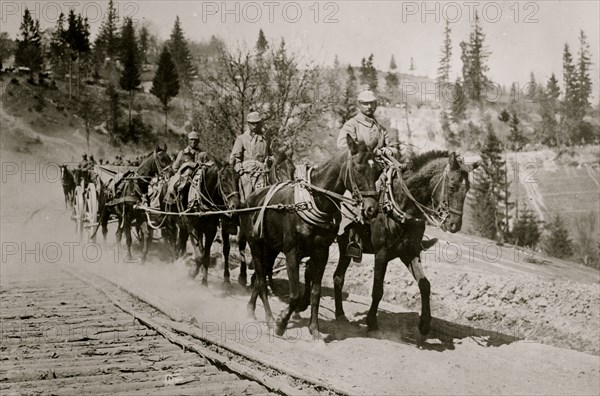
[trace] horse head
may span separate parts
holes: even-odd
[[[145,158],[139,166],[137,171],[138,175],[143,176],[151,176],[160,175],[168,171],[172,162],[170,157],[167,152],[167,147],[165,143],[163,146],[157,145],[154,151],[150,152]]]
[[[275,153],[274,160],[269,172],[269,184],[274,184],[276,183],[294,179],[295,167],[294,163],[291,159],[291,152],[289,155],[286,151],[282,150]]]
[[[228,209],[233,210],[238,209],[241,205],[239,189],[239,181],[240,177],[238,173],[234,168],[234,167],[225,162],[219,167],[218,180],[219,190]]]
[[[376,183],[383,169],[376,163],[373,151],[362,142],[357,142],[347,134],[346,139],[349,151],[348,164],[344,180],[344,185],[347,190],[351,192],[354,199],[362,201],[365,216],[370,219],[375,217],[378,213],[378,199],[379,195],[376,187]]]
[[[463,213],[464,202],[467,194],[470,188],[469,173],[479,166],[479,162],[472,163],[467,165],[453,152],[448,156],[448,163],[445,168],[441,177],[434,188],[433,192],[432,201],[437,202],[441,210],[447,210],[440,227],[444,231],[455,233],[461,230]]]

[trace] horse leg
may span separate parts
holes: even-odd
[[[189,273],[190,278],[194,279],[198,274],[200,270],[201,260],[204,254],[204,249],[202,245],[202,239],[201,241],[202,234],[192,225],[189,230],[189,234],[191,241],[193,249],[194,255],[194,267]]]
[[[300,301],[295,311],[297,313],[303,312],[307,309],[310,304],[310,299],[311,287],[313,279],[313,263],[312,258],[306,261],[304,290],[301,297]]]
[[[208,286],[207,275],[208,277],[208,269],[210,265],[211,253],[211,249],[217,230],[215,223],[214,228],[211,224],[206,231],[205,236],[204,254],[202,258],[202,286]]]
[[[425,335],[429,334],[431,320],[430,301],[430,283],[426,277],[423,270],[420,255],[417,255],[411,259],[407,265],[411,273],[418,284],[421,297],[421,306],[422,306],[420,319],[418,327],[420,334]]]
[[[289,302],[287,307],[282,310],[276,322],[277,323],[276,334],[282,336],[287,326],[290,316],[294,312],[300,301],[300,291],[299,268],[299,261],[297,247],[289,251],[285,254],[289,283]]]
[[[153,231],[151,227],[149,226],[148,222],[145,221],[141,226],[140,228],[142,233],[142,239],[143,243],[142,248],[142,253],[141,262],[143,265],[146,261],[147,256],[149,249],[153,236]]]
[[[374,276],[372,294],[372,302],[367,317],[367,325],[369,331],[373,331],[378,330],[377,315],[378,306],[382,298],[384,290],[384,280],[388,262],[387,257],[379,252],[377,252],[375,256]]]
[[[313,278],[311,290],[311,315],[309,325],[309,329],[314,339],[316,340],[320,338],[318,321],[318,316],[321,294],[321,285],[324,272],[328,257],[328,248],[324,249],[320,249],[315,252],[311,258],[313,260]]]
[[[177,250],[178,258],[181,257],[185,256],[186,252],[187,243],[189,236],[189,232],[187,227],[183,224],[178,224],[177,226],[178,230],[177,235]]]
[[[222,240],[223,258],[224,272],[223,276],[224,278],[224,282],[228,284],[230,283],[229,258],[230,250],[230,241],[229,234],[222,229],[221,232]]]
[[[132,241],[131,229],[132,217],[130,214],[130,210],[126,211],[128,212],[124,212],[123,231],[125,235],[127,250],[127,259],[132,259],[131,249]]]
[[[246,287],[247,281],[247,267],[245,255],[246,245],[246,241],[242,239],[238,239],[238,246],[240,257],[240,272],[238,278],[238,282],[241,286]]]
[[[263,246],[253,246],[251,250],[253,252],[252,257],[254,264],[255,271],[254,276],[255,280],[253,284],[251,297],[247,306],[247,312],[248,316],[255,319],[256,300],[259,295],[264,306],[267,325],[271,328],[273,321],[273,317],[268,298],[265,272],[275,259],[276,254],[268,254]]]
[[[351,258],[345,254],[345,244],[343,249],[342,247],[342,243],[340,243],[340,254],[337,266],[333,276],[334,289],[335,303],[335,315],[337,321],[348,321],[343,308],[342,293],[345,280],[345,275],[351,261]]]

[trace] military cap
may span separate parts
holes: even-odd
[[[257,123],[262,121],[262,117],[261,116],[258,112],[252,112],[248,114],[247,118],[247,122],[250,123]]]
[[[361,102],[372,102],[377,101],[377,98],[373,92],[373,91],[367,89],[367,90],[362,91],[358,96],[358,101]]]
[[[194,139],[199,140],[199,134],[197,132],[193,131],[188,134],[188,139]]]

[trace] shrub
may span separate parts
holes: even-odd
[[[546,234],[543,239],[542,246],[543,251],[550,256],[563,259],[573,256],[573,244],[568,235],[568,232],[561,217],[557,214],[545,228]]]
[[[600,247],[598,239],[598,213],[592,211],[591,213],[578,216],[576,219],[575,248],[575,254],[578,260],[587,266],[600,269]]]

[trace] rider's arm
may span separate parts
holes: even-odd
[[[382,127],[381,126],[384,142],[384,147],[388,148],[391,152],[393,156],[397,156],[399,151],[397,147],[397,143],[394,142],[396,141],[391,141],[389,134],[386,128]]]
[[[176,173],[181,165],[183,158],[183,150],[181,150],[178,154],[178,155],[174,162],[173,163],[172,168]]]
[[[356,141],[358,140],[357,137],[356,127],[352,119],[346,122],[341,129],[338,135],[337,143],[337,147],[340,149],[347,148],[347,144],[346,137],[348,135],[352,137]]]
[[[241,168],[241,163],[243,160],[243,154],[244,150],[242,141],[241,136],[236,139],[236,140],[232,149],[232,151],[230,157],[230,163],[234,168],[235,170],[239,172]]]

